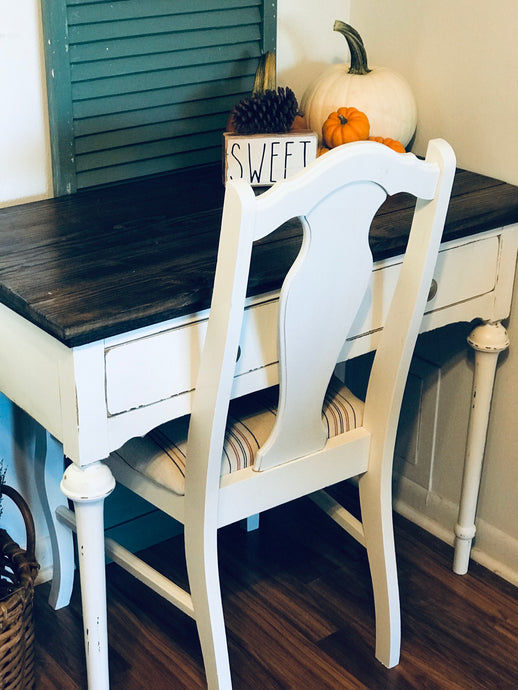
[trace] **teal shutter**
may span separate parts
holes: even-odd
[[[42,0],[50,126],[55,194],[59,195],[79,189],[221,161],[222,133],[232,106],[251,90],[259,55],[275,47],[275,2],[263,0],[80,0]]]

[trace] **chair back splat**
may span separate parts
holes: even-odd
[[[118,480],[183,523],[190,592],[179,594],[146,566],[142,579],[196,620],[210,689],[232,687],[218,573],[217,528],[307,494],[341,526],[366,547],[373,586],[376,622],[376,657],[389,668],[399,662],[400,616],[392,521],[392,457],[403,392],[438,253],[455,170],[455,158],[450,146],[442,140],[431,140],[424,162],[411,154],[399,154],[376,142],[359,142],[340,147],[317,159],[299,174],[257,196],[243,179],[227,182],[213,297],[190,419],[172,420],[144,438],[130,441],[107,460]],[[302,246],[281,287],[278,310],[278,387],[232,400],[236,362],[240,345],[253,245],[293,218],[299,218],[303,231]],[[410,193],[417,199],[408,245],[390,307],[378,339],[365,402],[358,400],[334,374],[336,363],[347,358],[348,337],[360,319],[364,319],[371,306],[373,260],[369,245],[369,230],[373,217],[387,196],[400,192]],[[333,499],[324,488],[359,475],[361,522]],[[132,565],[132,572],[139,578],[139,567]]]

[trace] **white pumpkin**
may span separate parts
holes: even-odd
[[[301,102],[301,110],[304,114],[307,127],[318,133],[320,138],[323,124],[329,115],[340,107],[354,107],[366,114],[370,124],[370,136],[376,136],[395,139],[407,146],[415,132],[417,120],[417,110],[414,97],[408,84],[402,75],[392,69],[381,67],[368,68],[366,53],[362,39],[352,27],[340,21],[336,21],[333,28],[346,38],[351,54],[351,63],[332,65],[316,78],[303,95]]]

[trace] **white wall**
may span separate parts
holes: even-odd
[[[0,0],[0,207],[23,201],[29,201],[48,197],[51,193],[50,159],[46,110],[45,82],[43,72],[40,8],[40,0]]]
[[[314,75],[327,63],[347,61],[343,38],[331,30],[335,18],[351,22],[363,36],[372,64],[383,64],[401,71],[413,87],[420,110],[415,150],[421,153],[428,138],[442,135],[454,145],[461,166],[518,184],[518,130],[516,123],[518,108],[517,80],[518,46],[515,35],[518,24],[518,2],[505,0],[490,4],[483,0],[392,0],[388,3],[375,0],[278,0],[278,82],[291,85],[299,97]],[[52,193],[43,67],[39,0],[0,0],[0,206],[46,197]],[[518,539],[518,424],[518,403],[515,382],[518,378],[518,357],[513,349],[502,359],[497,378],[479,510],[482,520],[507,538]],[[13,418],[9,405],[0,399],[0,455],[9,463],[30,450],[10,441]],[[463,390],[471,373],[468,359],[460,355],[454,373],[461,378]],[[512,313],[510,324],[511,341],[518,343],[518,314]],[[21,460],[14,471],[14,484],[25,486]],[[442,457],[438,470],[444,475],[452,458]],[[481,539],[478,546],[489,554],[492,545]],[[458,479],[461,470],[457,462],[452,474]]]
[[[46,198],[52,195],[52,183],[41,23],[40,0],[0,0],[0,207]],[[304,86],[306,71],[314,73],[323,64],[337,58],[334,47],[329,45],[328,32],[335,18],[347,19],[349,0],[327,0],[324,7],[315,12],[316,4],[313,0],[278,0],[279,26],[279,52],[278,56],[279,82],[288,77],[298,84],[299,92]],[[30,502],[37,525],[37,558],[44,569],[50,567],[51,560],[47,533],[43,526],[43,515],[26,468],[30,467],[34,454],[34,428],[28,418],[0,394],[0,455],[8,467],[7,481],[20,491]],[[24,541],[24,528],[15,508],[6,500],[2,524],[16,540]],[[315,16],[320,29],[315,32]]]
[[[48,197],[52,191],[44,73],[43,66],[40,9],[40,0],[0,0],[0,207]],[[43,568],[50,567],[51,561],[47,530],[42,528],[44,517],[27,469],[34,456],[34,426],[26,415],[0,395],[0,455],[7,468],[6,482],[18,489],[29,503],[37,526],[37,559]],[[6,498],[3,502],[4,512],[0,522],[15,540],[24,543],[25,531],[18,509]]]
[[[1,97],[0,122],[0,207],[48,197],[52,195],[51,163],[47,116],[41,23],[40,0],[0,0],[0,91]],[[348,19],[349,0],[329,0],[315,12],[317,5],[313,0],[278,0],[278,28],[279,44],[278,55],[279,83],[286,83],[286,78],[300,97],[303,90],[307,75],[316,73],[321,65],[338,58],[335,47],[328,42],[328,36],[335,18]]]
[[[518,130],[516,123],[518,104],[516,69],[518,62],[518,42],[515,35],[518,24],[518,3],[514,0],[503,0],[490,4],[482,0],[397,0],[381,3],[376,0],[278,0],[278,63],[279,83],[289,84],[300,98],[306,85],[326,64],[348,60],[343,38],[331,29],[335,19],[350,21],[362,34],[372,64],[383,64],[400,70],[410,83],[418,100],[419,118],[415,149],[422,154],[426,140],[435,136],[445,136],[453,143],[461,166],[518,184]],[[52,193],[43,65],[39,0],[0,0],[0,152],[0,206],[46,197]]]
[[[348,22],[350,0],[327,0],[320,2],[313,0],[277,0],[278,16],[277,56],[278,81],[279,85],[289,85],[300,100],[307,85],[329,64],[344,61],[344,39],[338,36],[332,29],[335,19]]]
[[[518,184],[518,44],[516,37],[518,23],[518,3],[514,0],[500,0],[494,4],[481,0],[397,0],[382,2],[375,0],[351,0],[350,22],[362,35],[372,63],[390,66],[404,74],[414,90],[418,106],[418,127],[414,150],[423,154],[427,140],[436,136],[447,138],[455,149],[459,166]],[[518,286],[515,286],[514,303],[508,327],[512,348],[500,358],[495,386],[478,509],[478,529],[474,552],[476,559],[518,584],[518,394]],[[423,498],[418,518],[446,539],[451,538],[455,520],[462,467],[461,450],[464,444],[467,419],[459,419],[463,399],[469,394],[473,370],[472,356],[464,354],[464,340],[459,339],[455,356],[442,368],[443,387],[449,391],[446,401],[441,399],[442,431],[430,484],[433,490]]]

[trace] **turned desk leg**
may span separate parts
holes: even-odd
[[[467,574],[472,540],[476,533],[475,521],[476,511],[486,439],[492,394],[497,362],[500,353],[509,347],[509,339],[505,328],[499,323],[488,323],[476,327],[468,337],[468,344],[475,350],[475,367],[472,394],[472,403],[468,431],[467,445],[458,518],[455,528],[455,547],[453,571],[458,574]]]
[[[98,462],[82,468],[72,464],[65,471],[61,484],[62,493],[74,502],[81,589],[86,658],[89,690],[105,690],[109,687],[107,624],[103,510],[104,500],[114,488],[115,481],[108,467]]]

